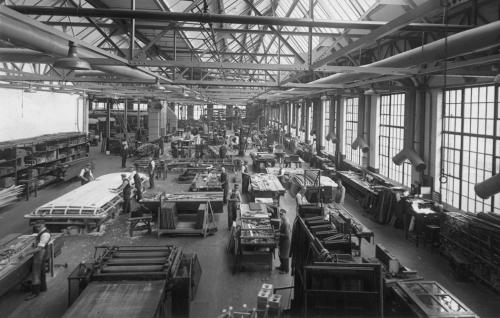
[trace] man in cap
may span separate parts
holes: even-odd
[[[275,268],[280,270],[280,274],[284,274],[289,272],[289,257],[291,241],[291,225],[289,220],[286,216],[286,212],[284,209],[280,209],[280,218],[281,218],[279,234],[279,250],[280,266]]]
[[[244,160],[242,170],[242,193],[244,194],[248,193],[248,190],[250,182],[250,174],[248,166],[248,161],[246,160]]]
[[[94,180],[91,169],[91,164],[89,161],[86,165],[86,167],[82,169],[79,175],[79,177],[81,180],[81,185],[85,185],[86,184],[92,180]]]
[[[134,184],[136,189],[136,201],[139,202],[142,198],[142,182],[140,176],[138,172],[137,164],[135,165],[130,167],[131,171],[131,175],[129,176],[127,180],[130,182],[132,180],[134,180]]]
[[[121,174],[122,182],[122,183],[119,187],[114,189],[110,189],[111,191],[116,192],[123,191],[123,197],[122,214],[127,214],[131,212],[130,200],[131,192],[131,187],[126,174]]]
[[[45,272],[44,263],[49,257],[48,244],[51,239],[51,235],[49,230],[45,226],[45,222],[42,220],[37,220],[34,225],[38,233],[35,244],[32,249],[19,255],[20,260],[24,259],[27,255],[33,255],[32,273],[32,277],[31,294],[24,300],[30,300],[39,296],[41,292],[47,291],[46,275]]]

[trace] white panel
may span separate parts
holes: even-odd
[[[0,142],[18,139],[33,137],[45,134],[51,134],[61,132],[66,132],[85,131],[83,116],[87,112],[84,112],[82,98],[77,95],[64,94],[38,91],[36,94],[25,93],[21,90],[0,88]]]

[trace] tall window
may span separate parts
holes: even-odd
[[[443,116],[442,163],[442,178],[445,183],[441,183],[441,193],[443,201],[453,206],[469,212],[500,212],[500,196],[495,196],[486,200],[482,200],[475,194],[474,185],[491,177],[498,172],[500,165],[500,118],[498,97],[500,93],[494,86],[486,86],[482,87],[472,87],[446,91],[446,102]]]
[[[202,114],[203,114],[203,105],[194,105],[193,118],[194,120],[198,120],[200,119]]]
[[[326,138],[331,131],[335,131],[336,127],[336,103],[334,103],[332,108],[332,103],[330,99],[324,100],[324,119],[325,117],[324,126],[325,128],[324,133],[324,137]],[[331,153],[335,153],[336,149],[336,144],[331,141],[325,140],[323,142],[325,146],[325,151]]]
[[[362,163],[362,157],[360,149],[355,150],[351,148],[351,144],[356,140],[357,136],[358,114],[358,98],[348,98],[346,101],[346,155],[346,159],[351,161],[359,165],[363,164]]]
[[[380,124],[379,149],[380,174],[409,187],[411,184],[411,175],[412,167],[408,160],[399,166],[394,164],[392,158],[404,148],[404,126],[405,94],[392,94],[390,95],[382,95],[381,98]]]

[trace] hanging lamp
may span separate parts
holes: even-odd
[[[54,64],[54,68],[73,70],[91,70],[90,64],[86,61],[80,59],[77,55],[77,49],[78,45],[71,41],[70,40],[69,45],[68,57],[67,57],[56,60]]]
[[[159,90],[165,90],[165,87],[164,86],[160,84],[159,79],[160,78],[156,78],[156,80],[155,84],[150,85],[149,87],[150,89]]]

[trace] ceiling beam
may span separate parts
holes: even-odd
[[[320,28],[342,28],[371,30],[376,29],[388,24],[388,22],[378,21],[358,21],[336,20],[320,20],[304,18],[269,17],[267,16],[254,16],[207,14],[172,12],[162,12],[147,10],[137,10],[97,9],[81,8],[77,9],[69,8],[60,8],[37,6],[13,6],[9,5],[1,7],[9,8],[23,14],[34,15],[66,16],[79,17],[90,17],[120,19],[133,19],[163,21],[177,21],[206,23],[215,22],[219,23],[240,24],[271,25],[294,26]],[[443,30],[447,27],[442,24],[408,23],[400,30],[411,31],[422,31],[422,28],[429,28],[435,31],[439,30]],[[471,28],[471,26],[461,26],[455,25],[456,31],[463,31]],[[429,1],[420,6],[421,7],[428,3],[440,2],[438,1]]]

